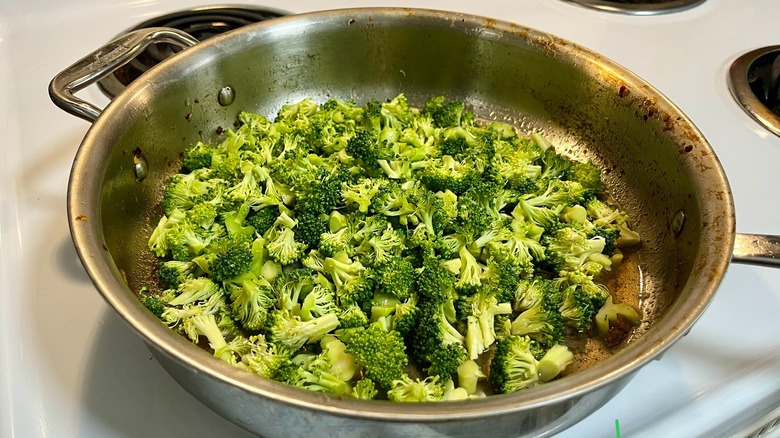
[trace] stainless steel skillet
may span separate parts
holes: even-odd
[[[50,92],[56,104],[93,122],[76,156],[69,181],[68,212],[73,239],[84,266],[103,297],[145,341],[157,359],[179,383],[208,406],[240,426],[264,436],[533,436],[554,434],[592,413],[619,391],[637,371],[687,333],[711,300],[731,260],[775,264],[777,242],[765,236],[735,235],[734,208],[727,179],[710,145],[687,117],[653,87],[615,63],[576,44],[515,24],[448,12],[407,9],[360,9],[319,12],[275,19],[216,37],[189,49],[144,74],[102,111],[77,100],[71,93],[95,81],[148,43],[164,40],[193,45],[188,36],[161,29],[139,31],[80,60],[52,81]],[[465,100],[481,118],[505,120],[524,130],[542,132],[571,156],[592,158],[605,169],[604,177],[615,200],[630,214],[644,241],[630,269],[641,270],[643,281],[634,290],[642,301],[643,321],[635,340],[616,354],[563,379],[520,393],[460,403],[409,405],[336,399],[302,391],[256,377],[217,360],[169,330],[139,303],[134,292],[150,280],[152,260],[145,242],[159,215],[161,188],[178,167],[181,150],[196,141],[215,139],[220,128],[231,126],[240,110],[252,110],[272,117],[283,103],[311,96],[323,101],[330,97],[352,98],[358,101],[393,96],[402,90],[417,106],[432,94]]]

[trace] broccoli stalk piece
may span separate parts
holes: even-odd
[[[549,349],[539,361],[537,367],[540,382],[547,382],[558,376],[573,361],[574,356],[565,345],[556,344]]]
[[[408,375],[404,374],[401,378],[393,381],[390,389],[387,394],[389,400],[396,402],[420,402],[439,401],[443,399],[444,393],[444,388],[439,383],[438,376],[430,376],[422,380],[419,378],[412,380]]]
[[[606,337],[610,330],[610,326],[614,324],[620,319],[624,320],[632,326],[637,325],[640,320],[639,315],[633,307],[624,303],[614,303],[611,296],[608,296],[604,304],[599,310],[595,317],[595,321],[598,332],[602,337]]]
[[[482,368],[473,360],[468,360],[464,362],[457,368],[458,382],[459,387],[464,389],[468,395],[474,395],[477,390],[478,381],[485,379],[487,377],[482,370]]]

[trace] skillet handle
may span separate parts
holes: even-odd
[[[86,56],[55,76],[49,85],[49,96],[58,107],[71,114],[91,122],[95,121],[102,111],[93,105],[74,96],[74,93],[98,81],[132,60],[151,44],[160,43],[170,43],[185,48],[193,46],[199,42],[187,33],[175,29],[158,27],[135,30],[114,40]]]
[[[735,235],[735,242],[731,260],[736,263],[766,266],[769,267],[780,267],[780,236],[765,235],[743,234],[739,233]]]

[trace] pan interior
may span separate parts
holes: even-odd
[[[145,245],[162,212],[158,202],[169,176],[179,170],[181,151],[198,141],[218,141],[220,132],[232,126],[239,111],[251,110],[272,118],[283,104],[311,96],[321,102],[333,97],[364,102],[372,98],[383,99],[404,92],[412,105],[421,106],[428,97],[438,95],[464,100],[480,119],[508,121],[522,131],[543,133],[562,153],[599,163],[612,198],[632,217],[632,226],[642,235],[642,246],[627,260],[611,286],[621,299],[641,305],[644,320],[636,336],[657,329],[666,316],[678,301],[695,310],[705,305],[717,282],[733,227],[728,189],[708,145],[680,112],[643,82],[607,60],[564,41],[526,29],[485,20],[419,17],[410,12],[386,15],[379,19],[357,14],[355,18],[280,19],[219,36],[190,51],[185,59],[173,59],[152,69],[109,106],[85,140],[93,157],[95,216],[96,249],[104,245],[118,275],[130,286],[124,290],[100,291],[117,307],[115,295],[132,296],[133,292],[154,282],[152,272],[156,261]],[[714,285],[704,289],[692,288],[688,278],[706,268]],[[235,99],[230,105],[220,105],[219,92],[228,85],[235,91]],[[148,163],[148,175],[141,181],[134,170],[140,156]],[[713,232],[726,244],[719,252],[710,248]],[[725,194],[718,205],[713,205],[710,184]],[[686,219],[679,233],[675,232],[680,211]]]

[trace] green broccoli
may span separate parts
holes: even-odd
[[[498,393],[511,393],[534,385],[539,381],[538,370],[538,362],[532,351],[532,341],[527,336],[512,336],[497,342],[494,355],[490,363],[489,372],[489,381],[494,391]]]
[[[438,376],[430,376],[422,380],[419,378],[412,380],[408,375],[404,374],[401,378],[393,381],[390,389],[387,394],[389,400],[396,402],[422,402],[439,401],[443,399],[444,389],[439,383]]]
[[[432,96],[421,108],[413,108],[403,93],[389,99],[357,102],[332,98],[320,104],[312,97],[283,105],[273,119],[246,111],[238,112],[237,123],[212,143],[197,142],[182,155],[182,168],[161,191],[161,216],[145,244],[160,260],[154,271],[160,292],[149,286],[138,291],[138,299],[165,324],[183,336],[210,349],[216,357],[258,375],[331,396],[398,401],[461,400],[485,396],[478,382],[486,379],[496,393],[511,392],[559,377],[573,356],[564,346],[564,331],[588,333],[594,320],[608,347],[622,341],[639,318],[635,308],[613,302],[601,278],[620,263],[625,248],[639,243],[639,235],[629,228],[627,215],[607,201],[598,166],[590,162],[575,162],[562,155],[538,133],[522,138],[509,123],[479,121],[463,101]]]
[[[355,329],[347,343],[346,352],[354,356],[356,364],[362,366],[366,376],[383,388],[388,389],[392,387],[392,382],[402,377],[404,369],[408,362],[408,358],[403,338],[395,331],[384,331],[379,324],[372,324],[366,329]]]

